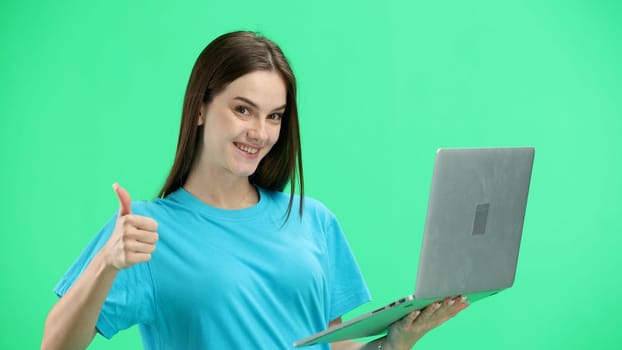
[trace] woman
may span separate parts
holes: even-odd
[[[71,349],[87,347],[97,332],[109,338],[119,331],[138,323],[145,349],[289,349],[294,341],[341,322],[341,316],[369,300],[369,293],[336,219],[320,202],[302,196],[304,191],[294,74],[279,47],[270,40],[250,32],[235,32],[220,36],[206,47],[195,63],[185,95],[178,147],[173,166],[158,199],[150,202],[131,202],[128,192],[117,184],[113,185],[121,208],[103,228],[54,289],[61,298],[48,314],[41,348]],[[332,344],[334,349],[408,349],[428,331],[442,323],[469,304],[461,299],[447,300],[411,314],[391,326],[388,335],[365,344],[347,341]],[[282,193],[288,182],[290,186],[290,195]],[[300,196],[293,194],[298,185]],[[315,347],[327,349],[329,345]]]

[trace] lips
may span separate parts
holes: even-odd
[[[240,150],[248,154],[252,155],[256,154],[259,150],[259,148],[255,148],[250,146],[234,142],[234,145]]]

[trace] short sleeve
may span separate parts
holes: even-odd
[[[153,292],[153,285],[149,267],[149,263],[140,263],[119,272],[105,301],[96,325],[98,331],[106,338],[110,338],[120,331],[140,323],[147,324],[152,322],[154,313]],[[60,298],[66,293],[80,276],[94,257],[98,253],[108,240],[116,223],[117,214],[115,214],[91,241],[57,284],[53,290]]]
[[[370,294],[358,265],[351,250],[344,234],[335,216],[331,213],[327,218],[326,227],[326,234],[328,257],[328,278],[330,294],[330,308],[328,312],[331,321],[371,300]]]

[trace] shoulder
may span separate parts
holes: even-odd
[[[132,201],[132,213],[138,215],[149,217],[156,219],[161,218],[174,217],[177,215],[181,215],[184,211],[188,212],[191,209],[167,199],[157,198],[150,200],[138,200]]]
[[[320,211],[324,211],[329,212],[329,210],[321,201],[317,199],[307,195],[301,196],[295,192],[293,198],[292,207],[299,207],[301,199],[303,202],[303,210]],[[281,206],[285,205],[285,206],[289,205],[290,200],[291,196],[289,192],[285,192],[268,190],[260,188],[261,195],[268,196],[270,200],[275,204]]]
[[[149,214],[153,214],[153,212],[157,210],[160,205],[158,203],[158,199],[148,201],[150,200],[136,200],[132,201],[131,206],[132,213],[138,215],[149,216]]]
[[[293,219],[299,216],[300,203],[302,199],[302,220],[310,220],[325,225],[333,225],[337,220],[332,211],[321,201],[309,195],[300,196],[299,194],[294,194],[292,204],[290,219]],[[261,194],[269,197],[269,199],[280,211],[285,212],[290,202],[291,195],[287,192],[271,191],[261,189]]]

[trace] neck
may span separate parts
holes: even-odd
[[[241,209],[250,207],[258,203],[259,197],[257,190],[250,182],[248,177],[228,176],[217,176],[213,174],[209,176],[203,172],[193,169],[190,173],[186,182],[183,186],[184,189],[203,202],[211,206],[223,209]]]

